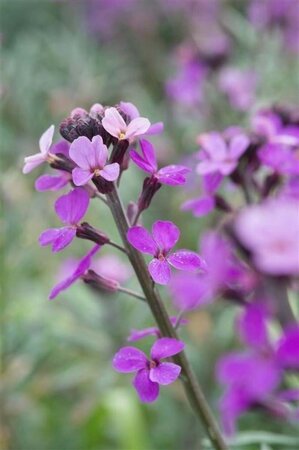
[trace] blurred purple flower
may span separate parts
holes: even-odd
[[[150,327],[148,328],[142,329],[140,330],[132,329],[128,338],[126,339],[130,342],[136,341],[148,336],[155,336],[156,338],[160,338],[161,336],[160,330],[156,327]],[[170,317],[170,321],[173,326],[178,326],[185,325],[189,322],[185,319],[174,316]]]
[[[253,260],[257,268],[263,272],[273,275],[294,275],[299,274],[299,240],[298,236],[299,224],[299,201],[278,199],[266,202],[262,204],[249,206],[241,211],[238,216],[235,223],[235,231],[242,244],[252,253]]]
[[[127,238],[130,244],[140,252],[154,256],[148,267],[150,274],[155,282],[164,285],[168,284],[171,276],[170,265],[180,270],[193,271],[205,268],[205,262],[197,253],[186,250],[179,250],[170,254],[171,249],[176,245],[180,235],[180,231],[174,223],[167,221],[156,221],[152,227],[152,235],[144,228],[140,226],[135,226],[129,229],[127,234]]]
[[[103,144],[102,136],[94,136],[91,142],[86,136],[81,136],[72,142],[69,152],[71,159],[79,166],[73,169],[72,174],[73,180],[75,185],[80,186],[85,184],[95,176],[100,176],[109,181],[115,181],[119,175],[119,163],[106,164],[108,156],[108,150],[105,144]]]
[[[179,274],[174,277],[169,288],[176,307],[181,310],[186,310],[193,309],[213,301],[220,291],[230,286],[238,286],[244,275],[245,271],[238,262],[234,256],[230,247],[229,242],[216,232],[210,231],[205,234],[202,238],[200,252],[207,266],[205,273],[196,275],[192,274]]]
[[[51,146],[54,133],[55,129],[54,125],[51,125],[42,135],[39,142],[40,153],[35,154],[24,158],[24,162],[23,173],[26,174],[30,172],[37,167],[46,161],[49,157],[50,152],[49,151]]]
[[[97,259],[92,263],[91,268],[93,270],[104,278],[116,280],[118,283],[122,284],[126,282],[132,275],[132,271],[128,264],[124,263],[120,258],[115,255],[110,254],[106,254]]]
[[[174,186],[184,184],[186,181],[185,175],[192,170],[187,167],[179,165],[174,165],[166,166],[158,170],[158,167],[155,152],[153,145],[149,142],[145,140],[141,140],[140,145],[142,153],[142,157],[136,150],[130,150],[130,156],[134,163],[145,172],[149,173],[161,183]]]
[[[57,215],[66,226],[59,228],[54,228],[48,229],[41,233],[39,240],[40,246],[52,245],[52,252],[59,252],[72,242],[76,234],[77,223],[82,219],[88,209],[89,201],[89,195],[83,188],[77,188],[58,198],[55,204],[55,210]]]
[[[255,100],[257,81],[257,76],[255,72],[250,70],[242,70],[232,67],[226,67],[220,72],[219,79],[219,87],[222,92],[226,94],[232,107],[238,110],[243,111],[247,111],[251,107]]]
[[[199,158],[201,161],[198,165],[196,170],[200,175],[204,175],[216,172],[218,172],[225,176],[226,175],[230,175],[237,167],[239,159],[246,150],[249,145],[249,140],[247,136],[243,134],[233,136],[229,143],[227,144],[221,134],[216,132],[210,132],[210,133],[199,135],[199,141],[203,150],[199,154]]]
[[[115,137],[119,140],[128,139],[126,140],[132,141],[138,136],[144,135],[150,127],[150,121],[146,118],[138,116],[131,120],[131,122],[127,125],[123,118],[115,107],[106,108],[104,117],[102,120],[102,124],[105,130],[111,135]]]
[[[50,293],[49,298],[51,300],[58,296],[60,292],[67,289],[85,274],[90,267],[92,262],[92,258],[95,253],[102,247],[98,245],[95,245],[77,264],[71,263],[72,269],[72,273],[65,278],[59,281],[53,288]]]
[[[123,373],[128,373],[137,372],[133,381],[133,385],[137,392],[141,401],[147,403],[155,401],[159,394],[159,385],[167,385],[173,383],[178,377],[181,371],[181,367],[176,364],[168,362],[162,362],[161,360],[175,355],[183,350],[184,346],[184,342],[171,338],[162,338],[155,341],[151,349],[150,359],[140,350],[134,347],[124,347],[120,349],[113,359],[113,366],[116,371]]]

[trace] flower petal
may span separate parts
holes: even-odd
[[[249,143],[249,138],[244,134],[240,134],[233,137],[229,145],[229,152],[230,158],[237,159],[243,154],[248,147],[250,142]]]
[[[149,377],[151,381],[156,382],[162,385],[166,385],[170,384],[175,381],[178,377],[181,371],[181,367],[179,365],[172,363],[163,363],[159,364],[155,367],[151,369],[150,368],[150,372]]]
[[[159,122],[155,123],[150,126],[145,134],[148,135],[154,135],[161,134],[164,130],[164,123],[162,122]]]
[[[41,192],[50,190],[51,191],[55,191],[60,189],[66,185],[67,185],[70,179],[69,174],[66,172],[61,172],[61,175],[53,176],[55,175],[43,175],[38,178],[35,182],[35,188],[36,190]]]
[[[26,174],[30,172],[40,165],[45,162],[45,157],[43,154],[39,153],[24,158],[24,162],[23,171],[22,169],[23,174]]]
[[[151,359],[158,361],[163,358],[167,358],[177,354],[183,350],[185,346],[184,342],[174,338],[170,338],[164,337],[165,338],[158,339],[153,345],[151,349]]]
[[[169,221],[156,221],[152,227],[152,231],[153,237],[156,242],[161,250],[163,250],[167,253],[172,247],[174,247],[178,240],[180,235],[180,231],[178,227],[173,223]]]
[[[128,336],[127,340],[130,342],[136,341],[148,336],[159,336],[159,330],[155,327],[150,327],[148,328],[142,329],[140,330],[132,329],[129,336]]]
[[[181,208],[184,212],[185,211],[191,210],[194,216],[196,217],[200,217],[209,214],[215,207],[215,201],[214,197],[210,196],[205,196],[207,197],[202,197],[188,200],[182,204]]]
[[[120,172],[120,167],[118,163],[114,163],[106,165],[102,170],[99,171],[99,172],[102,177],[108,181],[112,181],[110,182],[117,180],[118,177]]]
[[[84,170],[86,169],[82,169],[79,167],[77,167],[73,169],[72,173],[72,177],[73,181],[76,186],[83,186],[89,182],[92,178],[94,174],[92,173],[91,173],[90,169]]]
[[[39,141],[39,147],[42,154],[45,155],[47,154],[50,147],[52,143],[54,133],[55,129],[54,125],[51,125],[42,135]]]
[[[42,232],[39,237],[39,243],[41,246],[45,246],[50,244],[54,242],[54,241],[57,237],[60,231],[60,229],[58,228],[51,228]]]
[[[150,122],[147,118],[139,117],[132,120],[127,127],[125,138],[127,139],[144,134],[148,130],[150,126]]]
[[[88,170],[92,171],[97,168],[97,154],[96,149],[88,138],[84,136],[80,136],[72,142],[69,152],[70,157],[81,169]]]
[[[82,219],[86,212],[88,208],[90,198],[88,194],[85,189],[81,188],[75,188],[67,194],[62,196],[58,198],[55,204],[55,211],[63,223],[75,225]]]
[[[105,166],[108,156],[108,151],[107,147],[103,142],[103,140],[101,136],[97,135],[92,138],[92,145],[94,149],[95,154],[95,158],[96,168],[102,168]]]
[[[213,160],[215,160],[222,161],[226,156],[227,152],[227,148],[224,140],[220,133],[214,132],[209,133],[200,135],[198,140],[200,144]]]
[[[277,355],[277,360],[282,367],[287,368],[295,369],[299,369],[299,326],[295,326],[285,331],[284,337],[278,342]]]
[[[151,143],[145,140],[141,140],[140,142],[140,146],[142,151],[142,156],[138,154],[135,150],[130,151],[130,156],[134,163],[138,166],[143,170],[149,173],[155,173],[157,170],[157,163],[154,148]]]
[[[159,384],[152,382],[149,378],[149,372],[146,368],[142,370],[138,371],[133,381],[133,385],[137,392],[141,401],[141,402],[148,403],[154,402],[157,398],[159,394]]]
[[[62,250],[71,243],[74,238],[76,234],[76,229],[69,227],[64,227],[60,229],[59,233],[53,243],[52,247],[52,251],[54,252],[58,252]]]
[[[119,350],[115,355],[113,359],[113,368],[119,372],[128,373],[137,371],[146,367],[147,359],[146,355],[140,350],[134,347],[129,347],[124,347]]]
[[[129,243],[135,248],[141,252],[146,254],[155,255],[158,249],[156,244],[149,232],[143,227],[139,226],[134,226],[129,229],[127,233],[127,238]]]
[[[169,165],[159,170],[157,174],[158,177],[160,182],[169,185],[175,186],[184,184],[186,181],[185,174],[189,173],[192,170],[188,168],[187,167],[174,165]]]
[[[191,271],[195,271],[201,268],[206,267],[206,265],[201,257],[196,253],[191,251],[183,250],[178,250],[167,257],[168,262],[177,269],[182,270]]]
[[[156,258],[155,258],[148,264],[148,269],[153,280],[157,283],[162,285],[166,285],[169,283],[171,274],[170,268],[166,260],[162,261]]]
[[[102,124],[105,130],[111,135],[118,138],[120,133],[125,131],[127,130],[127,126],[124,120],[116,108],[112,107],[106,109],[104,118],[102,120]]]
[[[125,102],[121,101],[119,105],[121,110],[132,120],[133,119],[140,116],[140,114],[137,108],[133,103],[129,102]]]

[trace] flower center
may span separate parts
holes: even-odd
[[[153,361],[155,360],[150,360],[149,363],[149,368],[151,369],[157,367],[157,362]]]
[[[94,172],[94,176],[100,176],[100,169],[95,169]]]
[[[119,140],[121,140],[125,139],[126,134],[124,133],[126,132],[121,131],[119,134]]]
[[[158,260],[163,262],[165,259],[165,257],[162,252],[160,252],[157,257]]]

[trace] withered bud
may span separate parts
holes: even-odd
[[[76,231],[76,235],[78,238],[85,239],[95,242],[96,244],[103,245],[109,243],[110,241],[109,237],[103,232],[94,228],[86,222],[83,222],[77,227]]]
[[[128,203],[127,210],[127,215],[130,225],[133,225],[136,215],[137,217],[138,209],[138,205],[134,202],[132,201]]]
[[[103,178],[104,177],[98,176],[94,176],[92,179],[92,180],[98,191],[99,192],[103,194],[105,194],[111,192],[113,189],[113,182],[108,181]]]
[[[110,279],[103,277],[92,270],[88,270],[88,272],[82,277],[83,281],[97,291],[102,292],[106,292],[113,293],[118,291],[119,287],[119,283],[115,280]]]
[[[138,200],[138,210],[141,211],[145,210],[149,207],[153,197],[158,190],[159,190],[162,185],[158,180],[156,177],[152,176],[153,177],[148,177],[144,180],[143,187],[142,191]]]
[[[62,170],[71,173],[75,166],[75,163],[64,155],[64,154],[59,153],[54,156],[58,157],[54,159],[53,162],[50,163],[50,166],[55,169]]]

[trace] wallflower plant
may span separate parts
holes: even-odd
[[[131,330],[128,340],[133,343],[147,337],[154,339],[149,358],[138,347],[126,346],[119,349],[113,359],[113,368],[119,373],[135,373],[133,385],[141,401],[148,403],[157,400],[161,387],[180,379],[195,413],[203,425],[214,448],[218,450],[228,449],[228,441],[219,428],[184,351],[185,343],[178,337],[177,330],[180,325],[188,325],[184,315],[194,309],[205,307],[216,301],[224,306],[229,302],[239,311],[236,330],[244,349],[222,357],[216,366],[216,376],[226,390],[219,403],[224,432],[228,435],[235,433],[238,418],[249,410],[257,408],[290,421],[298,420],[299,414],[295,404],[299,396],[286,377],[288,371],[298,371],[299,341],[298,323],[288,299],[288,292],[295,287],[299,271],[299,190],[294,170],[278,170],[264,155],[269,151],[277,161],[277,145],[281,145],[284,159],[286,145],[293,158],[296,154],[299,125],[290,113],[275,111],[260,114],[248,130],[233,126],[223,131],[204,133],[199,136],[200,152],[196,154],[197,164],[193,175],[198,184],[194,199],[186,198],[182,210],[191,210],[197,218],[217,211],[221,213],[217,229],[210,229],[202,236],[199,251],[184,249],[174,250],[181,233],[180,228],[163,216],[152,224],[151,234],[141,223],[143,212],[150,207],[159,189],[183,186],[192,169],[182,165],[169,165],[159,169],[155,147],[142,136],[160,133],[163,129],[161,122],[151,125],[131,102],[122,102],[114,107],[94,104],[88,112],[78,107],[59,125],[60,132],[65,140],[52,145],[54,127],[49,127],[40,140],[40,154],[25,158],[24,174],[46,161],[58,175],[42,175],[36,182],[36,189],[40,191],[65,189],[70,186],[69,192],[60,196],[55,203],[55,211],[65,226],[58,228],[50,228],[40,235],[39,241],[42,246],[51,244],[53,252],[61,251],[76,238],[91,241],[92,247],[82,259],[74,263],[66,276],[61,276],[48,297],[53,299],[80,280],[92,289],[103,294],[124,293],[148,304],[157,326]],[[82,220],[91,204],[101,200],[111,212],[122,243],[111,242],[109,234]],[[138,197],[125,208],[120,197],[122,173],[137,168],[147,174]],[[127,257],[131,271],[114,260],[101,264],[94,259],[104,245],[110,245]],[[161,297],[158,285],[165,285],[178,316],[170,315]],[[141,292],[132,291],[125,284],[133,273],[139,281]],[[274,338],[267,330],[272,323],[276,324],[277,334]],[[142,254],[151,255],[150,263],[146,263]]]

